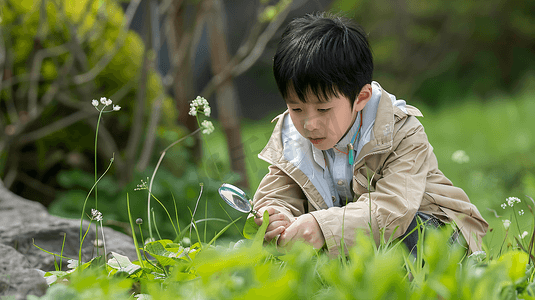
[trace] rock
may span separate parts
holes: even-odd
[[[22,198],[9,191],[0,180],[0,247],[0,275],[0,296],[4,295],[4,291],[11,293],[18,299],[26,299],[25,294],[39,295],[42,278],[35,269],[47,271],[54,270],[54,259],[59,265],[60,259],[37,248],[34,244],[45,250],[59,255],[63,249],[63,256],[74,259],[78,259],[78,255],[80,243],[80,220],[66,219],[50,215],[44,206],[39,203]],[[128,257],[133,261],[137,259],[132,237],[104,226],[104,233],[107,252],[113,251]],[[86,262],[95,256],[97,250],[94,244],[96,238],[95,231],[96,227],[93,221],[83,243],[82,254],[82,261]],[[83,235],[89,226],[89,221],[83,221]],[[67,259],[63,259],[62,270],[67,270]],[[4,250],[8,252],[17,258],[7,258],[4,254]],[[102,232],[99,227],[98,237],[102,240]],[[8,280],[3,275],[5,269],[9,276]],[[99,255],[103,254],[103,248],[99,248]],[[64,235],[67,237],[63,246]],[[10,263],[10,260],[16,261],[18,263]],[[29,282],[26,278],[33,278]],[[21,268],[15,268],[18,264]]]
[[[32,267],[47,271],[54,270],[54,256],[47,253],[36,247],[37,246],[45,250],[59,255],[61,253],[64,234],[66,235],[65,244],[63,247],[63,256],[73,259],[78,259],[78,255],[80,242],[79,238],[80,234],[80,221],[76,220],[64,219],[49,215],[47,220],[41,220],[39,224],[31,223],[24,226],[18,225],[0,229],[0,243],[14,247],[18,251],[26,256]],[[135,249],[132,238],[109,228],[104,227],[104,233],[107,252],[113,251],[123,255],[127,256],[132,260],[137,260]],[[97,226],[93,223],[84,241],[82,252],[82,261],[85,262],[96,256],[97,248],[93,245],[96,238],[95,230]],[[83,234],[84,234],[90,222],[84,221]],[[63,270],[67,264],[67,260],[63,258]],[[98,248],[99,255],[102,255],[104,248]],[[99,239],[102,239],[102,233],[99,228]],[[58,265],[61,260],[57,257]]]
[[[31,268],[29,261],[20,253],[13,248],[5,245],[0,244],[0,267],[0,298],[4,299],[4,297],[11,296],[18,300],[26,299],[27,295],[32,295],[41,296],[45,294],[47,286],[45,279],[41,276],[37,270]]]

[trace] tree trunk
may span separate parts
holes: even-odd
[[[191,132],[197,129],[198,125],[196,119],[189,115],[189,102],[195,98],[194,84],[195,84],[192,74],[192,69],[190,55],[192,40],[192,32],[197,24],[188,22],[188,16],[191,12],[187,10],[194,9],[180,1],[172,5],[168,22],[172,22],[169,27],[170,31],[168,37],[170,60],[172,61],[174,73],[172,87],[178,113],[178,123],[184,125]],[[202,156],[200,145],[200,139],[197,134],[195,145],[193,149],[193,154],[195,161],[199,161]]]
[[[227,143],[232,170],[240,175],[240,180],[236,183],[245,189],[249,189],[245,164],[245,157],[241,138],[236,88],[233,83],[232,77],[230,77],[216,88],[216,93],[218,116],[220,122],[224,129],[227,139]],[[226,35],[226,28],[224,18],[224,11],[220,0],[211,0],[209,14],[210,18],[207,18],[210,47],[210,51],[212,63],[212,70],[214,74],[219,74],[230,61],[230,57],[227,46]]]

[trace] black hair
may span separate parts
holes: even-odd
[[[292,89],[302,102],[306,102],[306,95],[311,92],[321,101],[328,101],[330,96],[339,96],[339,93],[348,98],[352,105],[363,86],[372,82],[373,62],[371,50],[364,31],[359,25],[349,19],[327,13],[311,14],[292,20],[285,29],[277,48],[274,58],[273,69],[278,88],[286,102]]]

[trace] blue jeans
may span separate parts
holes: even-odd
[[[420,212],[417,212],[414,218],[406,231],[400,238],[404,238],[403,242],[407,247],[409,249],[410,253],[416,256],[417,250],[417,244],[419,236],[419,232],[424,226],[428,228],[441,228],[445,224],[435,217],[431,215]],[[419,221],[421,225],[421,229],[415,229],[418,225]]]

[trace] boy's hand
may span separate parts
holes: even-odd
[[[314,216],[310,214],[304,214],[295,219],[295,220],[286,230],[282,232],[280,237],[278,241],[278,246],[283,247],[291,247],[292,243],[299,240],[305,242],[311,245],[316,249],[322,248],[325,242],[325,239],[319,225]]]
[[[265,238],[264,236],[265,241],[269,242],[276,237],[285,231],[285,229],[293,222],[286,215],[282,213],[274,207],[268,207],[263,207],[258,210],[258,215],[263,216],[264,211],[268,211],[269,215],[269,224],[266,231]],[[260,217],[254,219],[255,223],[261,227],[264,218]]]

